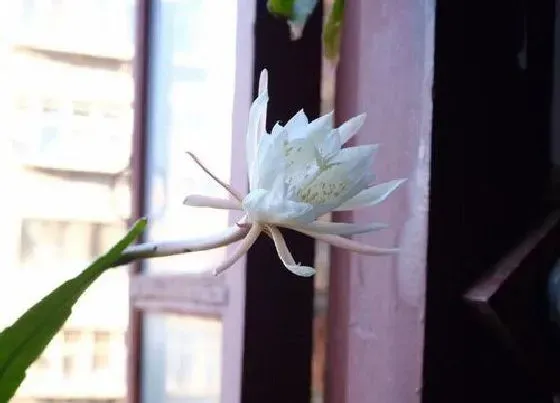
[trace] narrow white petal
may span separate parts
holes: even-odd
[[[253,224],[247,235],[232,254],[225,259],[218,267],[214,268],[213,273],[215,275],[219,275],[230,267],[234,264],[244,255],[245,255],[250,248],[257,240],[262,230],[262,226],[259,224]]]
[[[285,129],[278,121],[273,127],[273,128],[271,132],[271,136],[276,136],[280,134]]]
[[[323,141],[325,137],[332,131],[333,127],[333,122],[334,112],[330,112],[317,118],[310,123],[306,129],[304,135],[315,143],[319,144]]]
[[[288,135],[286,130],[283,129],[274,134],[263,136],[259,141],[256,159],[254,162],[252,171],[250,171],[250,190],[261,188],[270,190],[279,172],[284,172],[286,163],[285,159],[284,144]]]
[[[265,134],[266,117],[266,113],[268,101],[267,78],[267,71],[263,70],[261,73],[259,83],[259,95],[252,104],[250,108],[246,141],[246,155],[248,171],[250,172],[253,168],[253,164],[256,158],[257,150],[260,136]]]
[[[334,211],[345,211],[374,205],[382,202],[395,190],[403,183],[407,180],[405,179],[397,179],[388,182],[376,185],[362,191],[352,198],[341,205]]]
[[[268,73],[267,69],[263,69],[260,74],[259,81],[258,95],[266,95],[268,98]],[[266,133],[267,112],[267,108],[265,107],[259,120],[258,133],[258,137],[260,137]],[[257,142],[258,145],[258,138]]]
[[[260,74],[259,80],[259,84],[258,93],[260,95],[266,93],[268,90],[268,73],[267,69],[263,69]]]
[[[321,144],[319,144],[319,149],[320,153],[325,159],[329,159],[335,155],[341,150],[342,144],[338,131],[336,130],[332,130],[326,134]]]
[[[346,147],[341,150],[336,156],[333,160],[333,162],[342,164],[355,163],[359,163],[356,161],[367,161],[367,163],[372,163],[375,156],[379,148],[379,144],[372,144],[368,145],[363,145],[352,147]]]
[[[307,231],[299,231],[311,237],[325,242],[337,247],[350,250],[361,254],[373,256],[390,255],[398,253],[399,249],[397,248],[384,248],[372,246],[338,236],[337,235],[323,234]]]
[[[186,197],[183,202],[186,205],[196,207],[204,207],[217,209],[234,210],[242,210],[241,203],[235,200],[216,198],[203,195],[192,194],[187,196]]]
[[[357,116],[350,119],[343,124],[338,128],[342,144],[343,144],[350,140],[360,129],[363,125],[365,121],[366,117],[366,113]]]
[[[299,276],[305,277],[309,277],[315,274],[315,269],[311,267],[298,264],[295,261],[287,246],[284,238],[280,231],[276,227],[272,226],[266,226],[270,233],[274,242],[278,255],[287,269],[293,273]]]
[[[309,224],[293,225],[285,225],[289,228],[300,231],[306,231],[325,234],[348,235],[364,233],[375,231],[387,228],[387,224],[373,222],[365,224],[349,223],[343,223],[319,221],[315,221]]]
[[[227,191],[236,199],[240,202],[243,198],[242,194],[234,188],[221,180],[209,170],[195,154],[191,152],[186,152],[200,168],[215,181]]]
[[[315,130],[321,129],[322,130],[327,129],[325,130],[330,130],[333,128],[334,112],[335,111],[330,111],[330,112],[315,119],[309,124],[310,128],[310,129]]]

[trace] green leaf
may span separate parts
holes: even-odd
[[[288,19],[292,18],[293,12],[293,7],[295,0],[267,0],[267,8],[270,14],[284,17]]]
[[[344,13],[344,0],[334,0],[331,12],[325,25],[323,31],[323,35],[324,53],[326,58],[335,62],[338,58],[340,46],[342,25]]]
[[[71,314],[72,308],[86,289],[118,259],[125,248],[129,246],[140,234],[146,226],[146,220],[142,219],[136,222],[132,229],[105,255],[99,258],[80,274],[64,283],[28,310],[14,323],[0,333],[0,402],[8,402],[24,379],[27,368],[37,359]]]
[[[296,40],[300,38],[308,18],[310,17],[318,2],[318,0],[267,0],[267,6],[269,13],[286,18],[289,26],[292,39]]]

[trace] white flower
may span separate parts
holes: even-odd
[[[283,126],[277,123],[269,135],[265,128],[268,98],[266,69],[260,75],[259,93],[250,110],[246,149],[249,178],[249,193],[244,196],[219,180],[193,156],[196,162],[210,175],[230,192],[235,200],[216,199],[198,195],[187,196],[184,203],[192,206],[242,210],[246,214],[238,224],[243,240],[233,255],[213,271],[218,274],[229,267],[249,249],[263,230],[274,242],[279,256],[288,270],[300,276],[310,276],[316,272],[313,268],[297,264],[289,251],[278,227],[290,228],[336,246],[371,255],[393,254],[397,249],[379,248],[362,244],[340,236],[367,232],[386,228],[385,224],[375,223],[360,224],[317,221],[319,217],[333,211],[351,210],[380,203],[405,180],[400,179],[372,186],[374,176],[371,170],[377,145],[367,145],[352,147],[342,147],[363,126],[365,114],[352,118],[338,128],[333,128],[333,114],[331,113],[309,122],[304,112],[300,111]]]

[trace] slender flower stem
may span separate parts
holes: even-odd
[[[225,246],[242,239],[250,232],[250,228],[240,227],[236,226],[230,227],[225,231],[206,237],[201,237],[183,241],[149,242],[131,246],[124,251],[119,260],[114,263],[113,267],[127,264],[135,260],[148,258],[163,257],[177,255],[197,251],[207,250]]]

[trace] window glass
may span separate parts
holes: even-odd
[[[220,399],[222,331],[222,325],[219,320],[185,316],[158,314],[145,314],[145,331],[142,392],[143,390],[143,402],[174,403],[219,403]]]
[[[220,2],[220,12],[216,13],[214,2],[206,0],[163,0],[154,3],[154,48],[152,56],[153,65],[151,81],[153,97],[150,101],[150,120],[148,132],[148,188],[147,197],[148,215],[151,221],[146,235],[150,239],[161,239],[177,240],[207,235],[226,228],[228,224],[228,212],[187,207],[182,204],[185,196],[192,193],[221,197],[229,197],[227,193],[204,173],[185,153],[191,151],[218,176],[228,183],[230,178],[233,98],[235,70],[236,1]],[[207,270],[223,258],[225,249],[213,250],[146,262],[146,268],[149,273],[179,272],[198,273]]]

